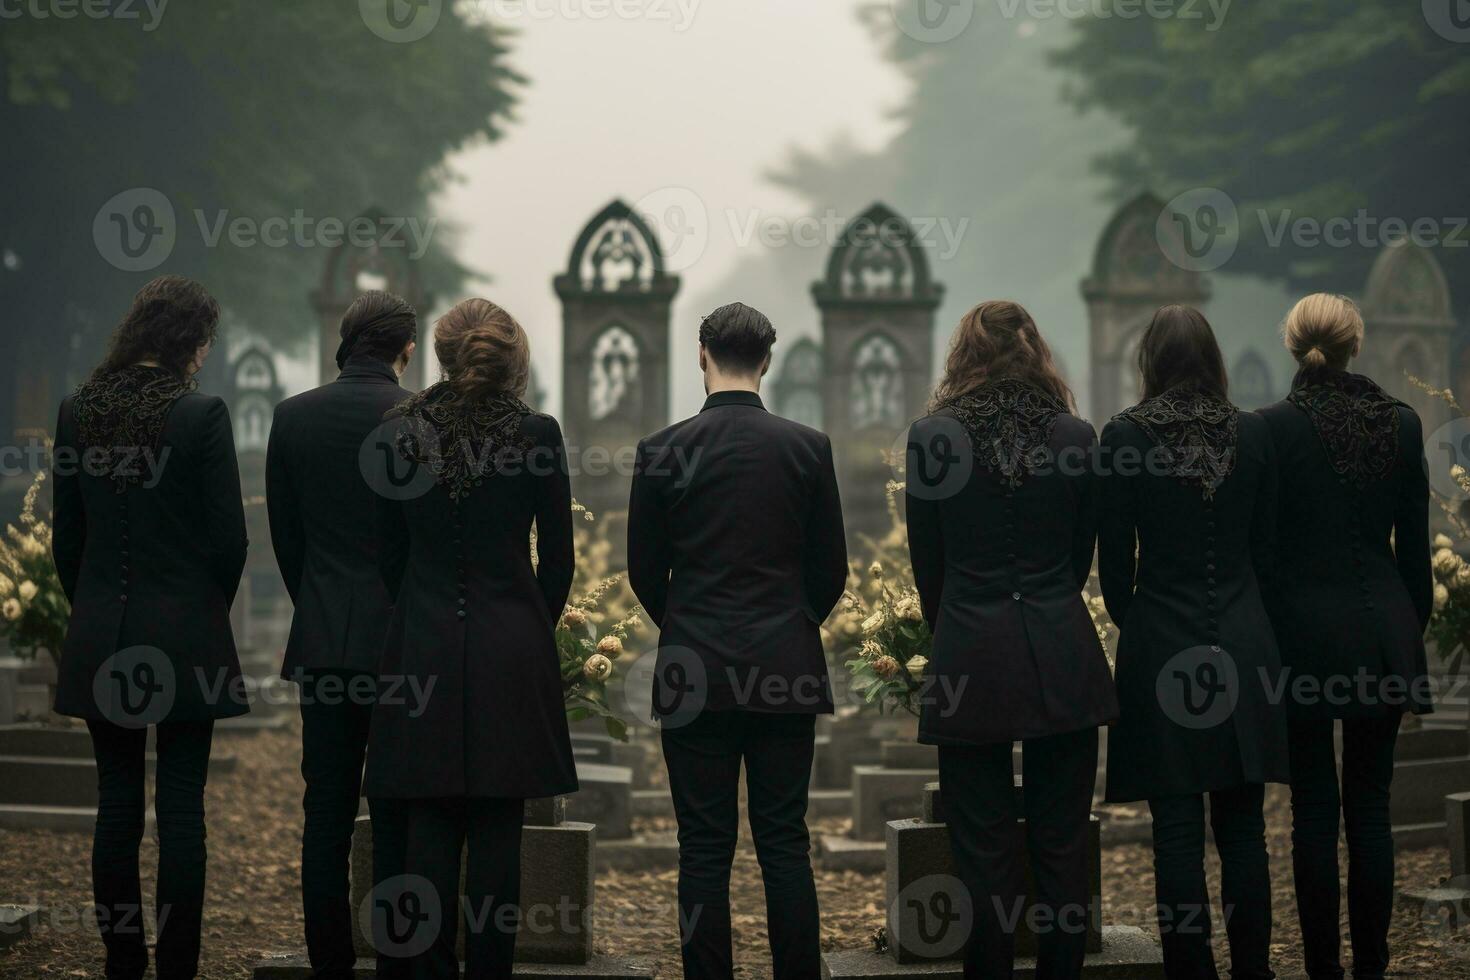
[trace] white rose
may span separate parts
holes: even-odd
[[[38,592],[38,588],[33,581],[28,580],[21,583],[18,588],[18,593],[21,600],[28,602],[35,598]]]

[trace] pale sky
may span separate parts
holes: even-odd
[[[553,411],[560,408],[561,312],[550,281],[564,267],[581,226],[614,197],[651,204],[654,214],[689,215],[683,247],[664,241],[683,284],[673,310],[672,412],[676,419],[696,411],[701,400],[693,330],[704,310],[693,309],[695,298],[729,272],[743,248],[761,248],[759,242],[738,245],[752,216],[790,214],[799,202],[761,179],[794,145],[816,150],[843,134],[862,147],[879,147],[893,135],[888,113],[905,95],[907,82],[880,59],[877,46],[857,20],[852,0],[634,0],[651,15],[640,20],[522,17],[515,21],[512,64],[530,80],[505,139],[450,158],[461,179],[438,198],[436,213],[461,229],[454,251],[467,266],[490,274],[491,283],[469,285],[515,314],[531,335],[536,372]],[[538,10],[577,9],[575,0],[542,0]],[[686,27],[678,2],[693,13]],[[485,2],[479,10],[508,9]]]

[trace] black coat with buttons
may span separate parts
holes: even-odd
[[[1358,451],[1384,454],[1381,467],[1337,467],[1307,413],[1289,400],[1259,410],[1271,433],[1280,467],[1279,515],[1275,567],[1267,597],[1286,669],[1308,695],[1288,700],[1293,717],[1318,718],[1359,717],[1381,711],[1427,713],[1431,708],[1423,633],[1432,612],[1433,594],[1428,526],[1428,491],[1420,420],[1412,409],[1402,404],[1391,407],[1398,420],[1380,418],[1383,439],[1355,440]],[[1360,482],[1352,477],[1353,471],[1373,474]]]
[[[224,401],[191,391],[168,404],[151,452],[161,465],[121,491],[112,477],[77,458],[91,449],[80,436],[70,396],[62,403],[57,424],[53,494],[53,552],[61,584],[73,607],[61,658],[55,709],[60,715],[134,725],[118,713],[122,704],[134,706],[140,723],[209,720],[248,712],[229,615],[246,559],[246,530],[232,427]],[[133,411],[136,390],[113,391],[110,403],[119,414]],[[117,670],[122,661],[108,658],[135,647],[153,651]],[[139,664],[146,669],[150,694],[133,686]],[[106,695],[99,701],[99,670]],[[114,683],[128,686],[121,695]]]
[[[1139,424],[1119,416],[1102,432],[1103,506],[1099,535],[1099,580],[1108,611],[1120,631],[1115,672],[1121,715],[1109,734],[1106,799],[1119,802],[1222,790],[1248,783],[1287,782],[1286,715],[1279,694],[1281,672],[1278,648],[1260,590],[1260,573],[1269,569],[1274,541],[1277,476],[1271,440],[1260,416],[1233,411],[1238,426],[1233,468],[1209,498],[1194,484],[1162,470],[1150,453],[1156,444]]]
[[[480,478],[458,480],[450,470],[418,496],[402,500],[380,497],[378,522],[382,575],[394,605],[379,669],[379,699],[374,709],[367,758],[366,793],[373,798],[493,797],[536,798],[574,792],[577,786],[553,633],[570,591],[574,569],[570,486],[562,436],[557,421],[515,403],[502,418],[510,427],[492,435],[471,427],[441,432],[445,452],[463,436],[474,440],[477,454],[483,439],[516,441],[525,451],[499,461]],[[536,525],[536,565],[532,561],[530,532]],[[430,388],[430,409],[439,396]]]
[[[911,426],[906,509],[910,555],[924,613],[934,638],[919,726],[919,741],[928,744],[982,744],[1029,739],[1107,724],[1117,716],[1117,700],[1106,658],[1081,594],[1091,571],[1097,527],[1097,481],[1089,464],[1097,438],[1090,424],[1069,414],[1055,414],[1047,446],[1052,464],[1026,475],[1013,487],[1000,471],[975,464],[953,488],[944,488],[940,455],[966,448],[966,433],[956,430],[954,413],[945,409]],[[941,482],[926,488],[924,473]]]

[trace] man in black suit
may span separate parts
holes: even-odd
[[[349,902],[348,863],[355,817],[358,813],[369,721],[377,691],[378,660],[392,605],[379,574],[375,532],[376,493],[366,480],[359,457],[375,449],[365,445],[382,426],[385,413],[409,394],[397,383],[416,348],[416,313],[402,298],[374,290],[358,298],[342,318],[337,380],[284,401],[276,409],[267,452],[267,501],[274,552],[295,609],[281,676],[300,683],[303,727],[302,772],[305,781],[302,886],[308,954],[317,979],[351,978],[355,959]],[[375,881],[402,873],[403,820],[390,801],[373,801]],[[391,976],[408,961],[380,958],[379,976]]]
[[[700,326],[700,363],[708,397],[700,414],[642,440],[630,500],[628,550],[630,583],[661,635],[653,692],[680,837],[679,907],[684,975],[690,978],[729,978],[732,970],[729,876],[737,838],[739,772],[746,766],[750,822],[764,883],[776,980],[820,976],[818,911],[805,822],[816,715],[834,710],[819,627],[842,594],[848,570],[842,514],[828,436],[766,412],[758,393],[776,334],[761,312],[736,302],[713,312]]]

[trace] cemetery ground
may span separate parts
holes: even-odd
[[[201,977],[207,980],[244,980],[263,953],[303,948],[299,890],[299,837],[301,828],[298,723],[284,728],[222,743],[237,760],[235,771],[212,776],[207,795],[209,875]],[[0,831],[0,903],[37,903],[46,909],[32,936],[0,953],[0,979],[13,980],[101,976],[101,945],[88,918],[90,835],[29,831]],[[603,871],[597,877],[597,951],[655,960],[660,978],[680,976],[674,909],[676,872],[670,869],[645,872]],[[817,868],[824,949],[865,948],[884,921],[883,875],[828,871]],[[1274,891],[1273,964],[1282,978],[1303,978],[1290,863],[1289,808],[1286,789],[1273,786],[1268,795],[1268,824]],[[1425,928],[1416,909],[1398,906],[1393,924],[1394,977],[1470,978],[1470,931],[1449,938]],[[747,828],[744,824],[732,884],[738,977],[769,977],[762,886]],[[1104,922],[1150,927],[1153,881],[1149,848],[1135,844],[1104,849]],[[1400,888],[1423,888],[1448,875],[1448,850],[1437,847],[1398,853],[1397,877]],[[149,834],[142,851],[146,896],[151,894],[156,847]],[[813,834],[844,832],[848,820],[825,818],[813,821]],[[668,818],[637,818],[648,832],[672,831]],[[1211,894],[1218,895],[1219,868],[1210,857]],[[1222,930],[1216,929],[1217,954],[1226,965]]]

